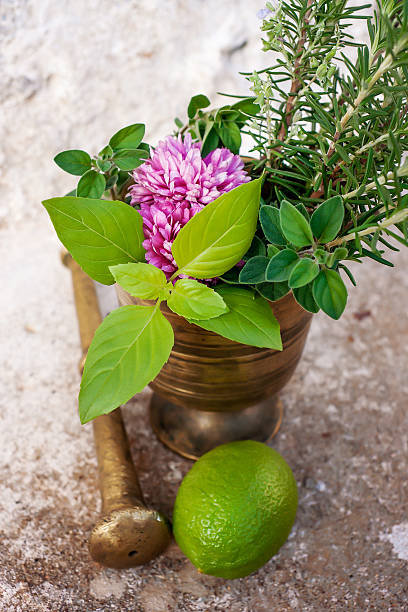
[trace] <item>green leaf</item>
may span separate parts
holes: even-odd
[[[68,150],[57,154],[54,158],[54,162],[63,170],[73,175],[81,176],[88,170],[91,168],[91,157],[85,151],[79,150]]]
[[[167,300],[168,307],[175,313],[188,319],[210,319],[219,316],[229,311],[221,296],[212,289],[204,284],[192,279],[179,279],[175,284],[170,296]]]
[[[241,146],[241,135],[240,131],[238,127],[235,122],[227,121],[229,122],[224,122],[220,125],[216,127],[217,132],[224,146],[230,150],[233,154],[238,154]]]
[[[172,253],[181,273],[198,278],[211,278],[219,276],[232,268],[243,256],[250,246],[256,230],[262,178],[243,184],[224,194],[208,205],[191,219],[179,232],[172,245]]]
[[[310,221],[310,217],[308,212],[306,208],[303,203],[297,203],[295,207],[305,218],[308,222]]]
[[[187,112],[190,119],[192,119],[195,117],[197,110],[208,107],[210,105],[210,101],[205,95],[199,94],[192,97],[189,103]]]
[[[341,196],[334,196],[324,202],[316,209],[311,218],[311,226],[313,234],[319,241],[324,244],[334,239],[340,230],[344,219],[344,207]]]
[[[104,159],[112,157],[113,153],[113,150],[111,146],[110,145],[106,145],[97,155],[103,159]]]
[[[242,269],[237,266],[235,266],[220,276],[219,278],[228,284],[240,284],[239,278],[240,270]]]
[[[348,252],[347,248],[343,247],[337,247],[333,253],[335,262],[336,261],[339,261],[348,257]]]
[[[253,346],[269,348],[276,350],[282,350],[282,344],[279,325],[267,301],[259,295],[254,296],[252,291],[240,287],[224,286],[216,289],[216,290],[223,299],[229,309],[227,313],[207,321],[191,321],[196,325],[234,341]]]
[[[113,135],[109,142],[109,144],[114,151],[125,149],[137,149],[142,141],[143,137],[145,133],[145,126],[142,124],[133,124],[124,128],[123,128]]]
[[[98,159],[97,158],[96,163],[98,167],[103,173],[108,172],[112,165],[113,164],[109,161],[107,161],[102,159]]]
[[[232,109],[238,110],[247,115],[254,116],[260,113],[260,106],[254,102],[255,97],[248,97],[250,98],[243,99],[236,103],[231,106]]]
[[[327,270],[321,270],[313,284],[313,297],[320,308],[333,319],[339,319],[345,308],[347,300],[347,290],[339,274],[334,270]]]
[[[271,258],[279,252],[279,248],[272,244],[268,244],[267,247],[267,255],[270,259]]]
[[[142,217],[135,209],[120,201],[110,201],[71,197],[61,197],[45,200],[43,204],[49,214],[57,234],[64,246],[69,250],[73,257],[90,277],[101,283],[109,285],[115,283],[109,267],[118,264],[144,260]]]
[[[161,291],[167,284],[167,280],[163,271],[153,265],[141,262],[135,263],[120,264],[109,268],[116,282],[133,296],[145,299],[154,299],[158,297]]]
[[[283,234],[289,242],[298,247],[309,246],[313,241],[313,235],[309,223],[302,214],[292,204],[285,200],[281,201],[280,214],[280,222]]]
[[[272,301],[276,301],[280,299],[286,295],[290,290],[287,280],[281,282],[268,282],[257,284],[255,288],[262,296],[268,300]]]
[[[157,307],[147,307],[130,305],[116,309],[106,317],[96,332],[88,352],[83,375],[79,397],[79,410],[81,423],[85,423],[98,416],[110,412],[130,399],[156,377],[169,357],[174,341],[173,329]]]
[[[122,149],[113,155],[114,162],[122,171],[130,171],[134,169],[143,164],[145,160],[149,157],[149,153],[142,149]]]
[[[293,294],[297,302],[307,311],[313,313],[317,313],[320,309],[315,300],[313,296],[313,284],[308,284],[301,287],[293,289]]]
[[[313,254],[319,264],[326,264],[329,257],[330,257],[330,253],[321,248],[318,248],[314,250]]]
[[[253,257],[259,255],[266,255],[266,249],[265,245],[261,239],[256,235],[253,238],[252,242],[248,250],[245,254],[243,258],[246,262],[247,261]]]
[[[299,259],[298,255],[291,249],[284,249],[275,255],[270,259],[268,267],[266,271],[266,280],[270,282],[279,281],[284,281],[288,280],[293,268],[294,268]]]
[[[301,287],[309,283],[314,280],[319,273],[319,265],[315,263],[312,259],[308,258],[302,258],[296,264],[292,270],[289,279],[289,285],[292,289]]]
[[[203,159],[212,151],[218,147],[219,141],[219,137],[215,129],[211,128],[206,134],[203,139],[201,151],[201,155]]]
[[[264,256],[255,256],[248,260],[242,269],[240,273],[239,278],[240,283],[251,284],[255,284],[260,283],[265,281],[265,273],[268,266],[270,260]]]
[[[106,184],[105,179],[103,175],[94,170],[88,170],[80,179],[78,183],[76,192],[78,197],[99,199],[103,194],[105,190]]]
[[[272,206],[267,205],[265,206],[261,206],[259,214],[260,223],[266,239],[275,245],[279,245],[283,246],[287,244],[287,241],[282,232],[280,220],[279,210]]]
[[[362,255],[366,256],[382,264],[390,267],[394,267],[393,263],[370,251],[362,247],[361,252],[362,250]]]

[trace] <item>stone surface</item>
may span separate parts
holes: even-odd
[[[80,353],[69,273],[59,262],[59,246],[43,216],[2,234],[0,256],[5,270],[20,269],[22,274],[2,287],[1,348],[2,394],[0,400],[0,461],[2,480],[0,491],[0,612],[185,611],[228,610],[250,612],[277,610],[404,610],[408,608],[406,507],[408,502],[406,471],[408,418],[406,411],[408,351],[407,347],[408,319],[406,312],[408,253],[391,255],[397,266],[389,270],[374,263],[365,265],[365,275],[357,268],[358,288],[350,289],[349,308],[338,323],[320,314],[315,317],[302,362],[282,395],[286,413],[280,434],[271,443],[291,465],[299,486],[299,509],[294,531],[278,555],[256,574],[240,580],[228,581],[199,574],[173,542],[163,556],[139,569],[119,571],[104,569],[91,561],[87,551],[87,537],[100,508],[91,426],[80,427],[76,412],[78,384],[77,363]],[[147,389],[124,409],[125,420],[147,503],[171,515],[177,488],[191,464],[163,447],[151,432],[146,411],[150,393]],[[104,294],[105,305],[111,301],[111,294]]]
[[[147,121],[152,142],[170,131],[172,116],[183,114],[189,95],[202,91],[212,96],[217,89],[237,90],[243,85],[235,76],[237,69],[257,65],[256,12],[263,2],[199,0],[183,1],[71,0],[63,6],[50,0],[3,0],[0,4],[1,65],[0,162],[0,254],[2,282],[0,332],[1,393],[0,398],[0,612],[191,612],[218,611],[245,612],[347,610],[407,610],[407,482],[408,420],[406,408],[408,351],[407,282],[408,253],[391,254],[397,266],[392,270],[371,262],[355,269],[359,288],[351,289],[347,311],[338,323],[320,314],[315,318],[304,357],[283,395],[285,415],[280,434],[271,443],[291,465],[299,486],[299,512],[293,533],[278,555],[256,574],[240,580],[228,581],[199,574],[173,542],[164,555],[142,568],[120,572],[101,568],[89,559],[86,540],[100,510],[91,426],[80,427],[77,412],[79,341],[69,273],[59,262],[59,244],[39,203],[41,197],[69,191],[73,182],[49,162],[53,154],[64,148],[77,146],[97,151],[114,130],[132,121]],[[160,445],[149,428],[146,410],[150,392],[146,390],[123,410],[145,498],[153,506],[171,515],[177,488],[191,464]],[[247,47],[233,51],[247,39]]]

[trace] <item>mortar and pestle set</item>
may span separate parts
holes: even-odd
[[[164,307],[163,312],[174,328],[175,344],[167,363],[151,385],[154,392],[150,406],[150,418],[153,430],[164,444],[184,457],[195,459],[220,444],[235,440],[253,439],[264,442],[277,433],[282,419],[282,406],[277,394],[290,379],[302,354],[312,316],[298,305],[290,293],[271,306],[280,324],[284,350],[280,352],[238,344],[188,323]],[[146,563],[164,551],[171,539],[170,523],[160,512],[146,507],[132,460],[120,406],[111,413],[92,420],[102,501],[102,515],[92,530],[89,540],[89,550],[93,559],[105,566],[119,569],[132,567]],[[62,262],[71,270],[82,351],[79,367],[81,374],[92,338],[102,319],[94,283],[67,252],[62,254]],[[119,288],[119,305],[135,303],[135,299]]]

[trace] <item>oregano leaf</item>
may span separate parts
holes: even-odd
[[[197,110],[208,107],[210,105],[210,101],[206,95],[199,94],[192,97],[189,103],[187,112],[189,119],[193,119],[196,114]]]
[[[130,171],[134,169],[143,164],[148,157],[149,157],[149,153],[142,149],[121,149],[114,154],[113,159],[114,163],[123,171]]]
[[[296,264],[292,270],[289,277],[289,285],[292,289],[304,286],[314,280],[314,279],[319,273],[319,265],[315,263],[312,259],[308,258],[301,258]]]
[[[278,245],[283,246],[287,244],[287,240],[283,234],[280,222],[279,209],[269,205],[265,205],[260,207],[259,215],[260,223],[266,239],[274,245]]]
[[[239,282],[247,284],[254,284],[266,281],[265,277],[266,269],[268,266],[270,260],[266,257],[261,255],[259,256],[255,256],[251,258],[246,262],[239,275]]]
[[[285,249],[280,251],[270,259],[265,275],[266,281],[272,282],[288,280],[293,268],[299,260],[299,258],[295,251],[289,249]]]
[[[344,207],[341,196],[334,196],[319,205],[312,215],[310,223],[313,234],[322,244],[324,244],[334,239],[340,230],[344,219]]]
[[[298,209],[287,201],[283,200],[280,207],[280,222],[283,234],[289,242],[298,247],[303,247],[312,244],[313,240],[312,230],[309,223]]]
[[[307,311],[313,313],[317,313],[320,309],[315,300],[313,296],[313,284],[311,283],[301,287],[293,289],[293,294],[295,298],[299,305],[303,307]]]
[[[287,281],[282,281],[280,282],[266,282],[257,284],[255,288],[257,292],[265,298],[270,301],[276,301],[280,299],[286,295],[290,290],[290,288]]]
[[[68,150],[57,154],[54,158],[54,162],[62,169],[70,174],[80,176],[84,174],[87,170],[91,169],[91,157],[85,151],[79,150]]]
[[[144,124],[133,124],[123,128],[114,134],[110,139],[109,144],[113,151],[124,149],[137,149],[141,143],[145,133],[145,128]]]
[[[83,174],[78,183],[76,192],[78,197],[91,198],[99,199],[103,194],[105,190],[106,186],[106,181],[104,176],[98,172],[94,170],[89,170]]]
[[[347,300],[347,290],[345,285],[338,272],[330,269],[326,269],[320,271],[313,284],[313,296],[318,306],[329,316],[334,319],[339,319],[345,308]]]

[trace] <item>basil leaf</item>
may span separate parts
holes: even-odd
[[[240,283],[250,284],[254,284],[266,281],[265,280],[265,273],[268,266],[270,260],[264,256],[255,256],[248,260],[242,269],[240,273],[239,278]]]
[[[192,97],[189,103],[187,113],[189,118],[192,119],[195,117],[197,110],[208,107],[210,105],[210,101],[206,95],[199,94]]]
[[[98,416],[110,412],[130,399],[156,377],[169,357],[174,341],[173,328],[157,307],[147,307],[130,305],[116,309],[106,317],[96,332],[89,349],[82,379],[79,397],[79,410],[81,423],[85,423]]]
[[[298,255],[292,249],[284,249],[272,257],[269,262],[266,272],[266,281],[272,282],[275,281],[287,281],[293,269],[299,259]]]
[[[313,313],[317,313],[320,309],[315,300],[313,296],[313,284],[308,284],[301,287],[293,289],[293,294],[295,298],[299,305],[303,307],[307,311]]]
[[[280,327],[267,301],[259,295],[254,296],[252,291],[240,287],[224,286],[216,289],[216,290],[223,299],[229,309],[227,313],[207,321],[190,321],[205,329],[216,333],[231,340],[248,345],[277,350],[282,350],[282,343],[280,333]]]
[[[63,170],[73,175],[81,176],[88,170],[91,168],[91,158],[87,152],[80,150],[68,150],[57,154],[54,158],[54,162]]]
[[[109,268],[116,282],[133,296],[145,299],[154,299],[158,297],[160,292],[167,284],[167,280],[163,271],[153,265],[141,262],[135,263],[120,264]]]
[[[149,153],[142,149],[122,149],[114,154],[113,158],[114,162],[121,170],[126,171],[130,171],[134,169],[143,164],[145,160],[149,158]]]
[[[281,228],[279,210],[272,206],[266,205],[260,207],[259,217],[262,229],[267,240],[273,244],[283,246],[287,244],[287,240],[283,234]]]
[[[347,300],[347,290],[339,274],[334,270],[327,270],[321,270],[313,284],[313,297],[320,308],[333,319],[339,319],[345,308]]]
[[[292,204],[285,200],[281,201],[280,214],[280,221],[283,234],[289,242],[298,247],[307,246],[313,242],[313,235],[309,223],[302,214]]]
[[[69,250],[73,257],[90,277],[103,284],[109,285],[115,283],[109,267],[118,264],[144,260],[142,217],[135,209],[120,201],[113,202],[102,200],[71,197],[60,197],[43,201],[44,206],[48,212],[57,234],[63,245]]]
[[[179,279],[175,284],[170,296],[167,300],[168,307],[175,313],[188,319],[210,319],[219,316],[229,311],[221,296],[212,289],[204,284],[192,279]]]
[[[256,230],[262,178],[243,184],[224,194],[209,204],[189,221],[179,232],[172,245],[172,253],[181,273],[203,279],[216,277],[226,272],[240,260],[249,248]]]
[[[320,204],[319,206],[314,212],[311,218],[311,228],[314,236],[323,244],[333,240],[337,235],[341,228],[344,217],[344,207],[341,196],[335,196]]]
[[[286,280],[281,282],[268,282],[257,284],[255,288],[262,296],[268,300],[272,301],[276,301],[280,299],[286,295],[290,290],[289,286]]]
[[[106,183],[105,179],[103,175],[94,170],[89,170],[84,173],[78,183],[76,192],[78,197],[91,198],[99,199],[103,194],[106,187]]]
[[[145,133],[145,126],[142,124],[133,124],[124,128],[123,128],[113,135],[109,142],[110,147],[115,151],[123,149],[137,149],[142,141],[143,137]]]
[[[301,287],[313,281],[315,277],[319,274],[319,266],[312,259],[308,258],[304,258],[299,260],[292,270],[289,279],[289,285],[292,289],[295,288]]]

